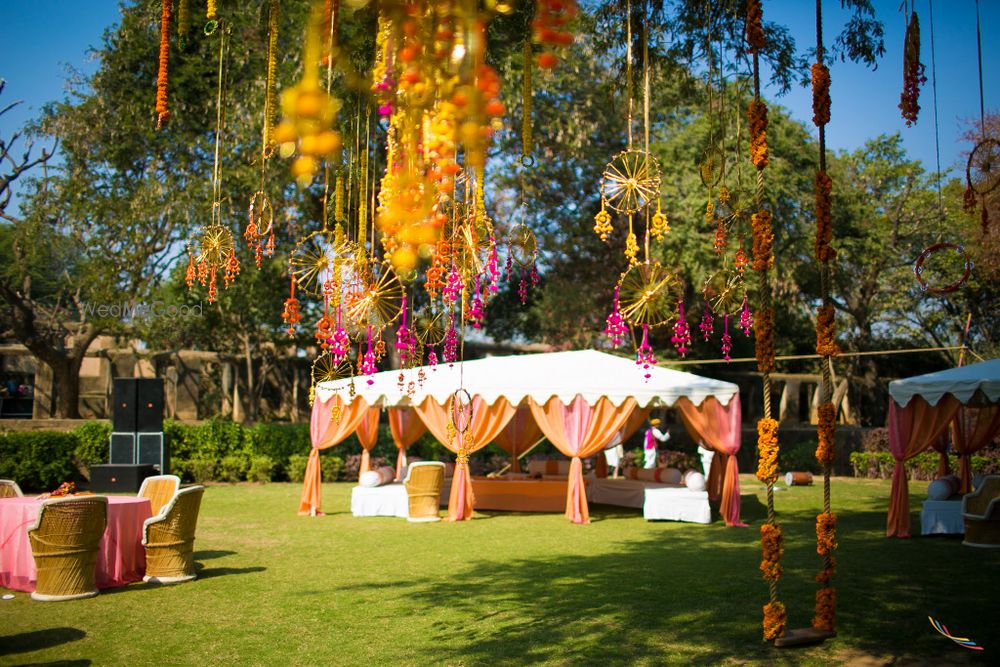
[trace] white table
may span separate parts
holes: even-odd
[[[711,512],[707,491],[693,491],[682,485],[660,485],[656,487],[646,488],[643,509],[643,515],[646,520],[671,520],[707,524],[711,523]]]
[[[962,499],[955,500],[924,500],[921,515],[921,534],[925,535],[934,534],[964,534],[964,522],[961,511]]]
[[[377,487],[366,487],[356,486],[352,489],[351,508],[352,514],[357,517],[372,516],[389,516],[403,518],[408,518],[408,494],[403,483],[392,483]]]

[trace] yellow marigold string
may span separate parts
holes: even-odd
[[[755,271],[762,272],[770,270],[774,265],[773,246],[774,235],[772,225],[772,215],[765,208],[751,215],[752,247],[752,267]]]
[[[765,523],[761,527],[762,560],[759,568],[763,574],[763,578],[768,581],[779,581],[783,571],[780,561],[783,554],[783,535],[780,526]]]
[[[832,238],[832,208],[831,199],[832,181],[826,172],[820,171],[815,175],[814,188],[816,211],[816,226],[815,253],[818,261],[825,263],[836,257],[836,252],[830,245]]]
[[[758,370],[762,373],[772,373],[775,369],[775,358],[773,332],[774,320],[774,312],[772,308],[759,309],[755,314],[755,326],[756,330],[755,341],[755,354],[758,364]]]
[[[836,571],[836,559],[831,555],[829,557],[830,563],[829,567],[825,567],[814,576],[815,581],[821,583],[827,583],[832,579]]]
[[[836,590],[831,587],[825,587],[817,590],[816,595],[816,615],[811,623],[813,627],[820,630],[833,631],[834,627],[836,602]]]
[[[178,0],[177,9],[177,30],[178,36],[184,39],[187,35],[189,27],[189,0]]]
[[[816,353],[822,356],[835,356],[840,353],[840,349],[838,345],[835,341],[835,314],[833,305],[823,305],[818,310],[816,333]]]
[[[830,554],[837,549],[837,545],[836,526],[837,518],[835,514],[825,512],[818,514],[816,522],[817,544],[817,553],[822,556]]]
[[[759,460],[756,475],[757,479],[765,483],[773,483],[778,477],[777,467],[778,452],[779,448],[777,434],[778,422],[770,418],[763,418],[758,421],[758,444]]]
[[[747,113],[750,138],[750,161],[759,170],[766,168],[769,164],[767,139],[766,134],[768,126],[768,109],[765,103],[756,99],[750,102]]]
[[[706,209],[704,215],[705,222],[710,225],[713,225],[715,222],[715,209],[714,205],[712,201],[708,201],[706,205]]]
[[[762,22],[762,6],[760,0],[748,0],[746,11],[746,41],[752,50],[758,51],[763,48],[765,44],[765,40]]]
[[[780,602],[775,602],[764,605],[763,610],[764,614],[763,629],[763,635],[765,640],[772,640],[783,636],[787,622],[787,617],[785,606]]]
[[[206,8],[207,19],[210,21],[217,20],[218,14],[217,0],[207,0],[207,10]]]
[[[271,0],[269,5],[268,24],[268,44],[266,78],[263,140],[265,147],[273,142],[274,121],[277,107],[278,107],[276,81],[278,26],[278,0]]]
[[[168,76],[170,23],[171,15],[171,0],[163,0],[161,19],[161,30],[159,56],[159,67],[157,79],[156,109],[157,115],[157,129],[162,128],[168,120],[170,113],[168,106]]]
[[[830,85],[830,77],[829,70],[823,63],[814,63],[811,67],[813,98],[813,121],[816,126],[820,126],[828,124],[830,120],[831,110]]]
[[[816,457],[819,462],[827,465],[832,464],[835,458],[835,423],[836,409],[832,402],[825,402],[818,407],[818,426],[817,430],[819,442],[816,451]]]

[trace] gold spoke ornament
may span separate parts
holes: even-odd
[[[682,283],[677,273],[664,267],[656,261],[650,261],[631,266],[622,276],[618,284],[619,310],[622,317],[632,326],[645,325],[649,327],[657,327],[668,323],[674,316],[674,305],[678,297]]]
[[[633,214],[641,210],[651,202],[660,198],[661,170],[658,160],[647,152],[642,150],[628,149],[617,154],[606,166],[602,176],[601,186],[603,204],[615,211],[624,214]]]

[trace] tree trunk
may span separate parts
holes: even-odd
[[[258,400],[255,389],[255,378],[253,370],[253,365],[252,350],[249,336],[245,335],[242,338],[244,346],[247,380],[247,390],[248,408],[246,413],[247,419],[251,423],[256,421],[257,416]]]

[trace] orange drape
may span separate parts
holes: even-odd
[[[568,406],[556,397],[551,398],[542,406],[529,399],[529,404],[536,422],[545,436],[563,454],[572,458],[567,485],[566,517],[575,523],[589,523],[589,510],[585,494],[581,459],[601,452],[617,431],[623,427],[636,406],[636,400],[629,398],[617,407],[606,397],[601,398],[591,407],[579,394]]]
[[[889,433],[889,448],[896,461],[892,482],[886,532],[887,537],[910,537],[910,523],[908,483],[904,462],[929,448],[941,436],[958,411],[961,403],[948,393],[935,406],[931,406],[920,396],[914,396],[904,408],[890,398],[888,423]]]
[[[427,430],[426,426],[411,407],[395,407],[388,409],[390,432],[398,450],[396,466],[396,479],[401,480],[406,461],[405,450],[419,439]]]
[[[456,437],[453,442],[449,442],[447,426],[450,418],[450,412],[447,405],[443,406],[430,397],[414,407],[417,414],[434,437],[451,451],[458,454],[460,446],[464,446],[468,453],[477,451],[495,439],[515,413],[516,409],[505,398],[498,399],[494,405],[488,405],[478,395],[473,397],[471,422],[463,438]],[[458,456],[449,499],[449,520],[454,521],[471,519],[474,506],[474,496],[467,461],[464,457]]]
[[[378,406],[374,406],[369,408],[367,412],[358,425],[355,433],[362,448],[362,456],[359,471],[359,480],[361,474],[370,470],[370,450],[377,444],[380,410]]]
[[[714,397],[708,397],[697,407],[686,397],[679,398],[675,404],[686,430],[694,440],[699,441],[716,452],[710,472],[708,488],[710,497],[714,496],[720,498],[720,513],[728,526],[745,526],[740,519],[740,492],[736,454],[740,448],[741,407],[738,396],[734,396],[728,405],[723,405]],[[720,493],[719,480],[724,466],[724,473]]]
[[[971,491],[971,481],[970,456],[988,445],[1000,431],[1000,404],[981,407],[960,406],[954,418],[952,424],[953,447],[959,458],[959,478],[961,482],[960,493],[965,494]]]
[[[514,415],[503,429],[494,439],[495,443],[511,456],[511,471],[516,473],[521,471],[518,453],[522,453],[537,442],[543,436],[536,423],[528,405],[522,404],[517,409]]]
[[[604,449],[608,449],[614,446],[623,445],[647,419],[652,409],[651,407],[643,408],[636,407],[631,413],[623,426],[616,433],[608,443],[606,443]],[[599,478],[607,478],[608,474],[608,465],[606,456],[600,452],[595,457],[595,475]]]
[[[337,445],[355,431],[362,420],[367,414],[370,406],[359,396],[346,406],[339,395],[334,394],[325,402],[318,399],[314,403],[311,415],[310,430],[312,446],[305,474],[299,510],[300,515],[316,514],[320,511],[321,497],[321,477],[319,451]],[[335,419],[334,410],[335,405],[341,407],[339,420]]]

